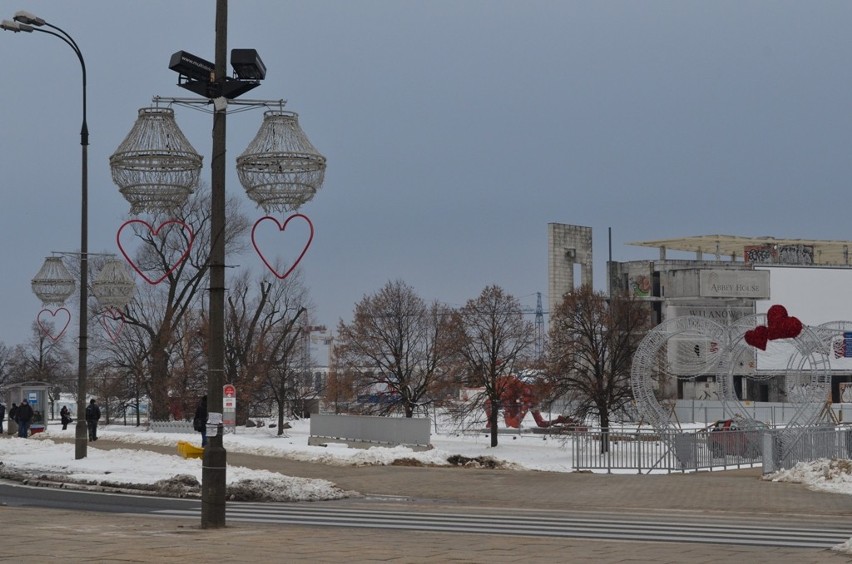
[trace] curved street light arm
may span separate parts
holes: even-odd
[[[48,34],[59,38],[72,48],[80,63],[82,71],[83,119],[81,129],[81,145],[88,145],[87,108],[87,74],[85,62],[82,53],[74,39],[61,28],[45,22],[44,25],[58,31],[59,33],[50,30],[40,29],[37,27],[32,28],[32,31]]]

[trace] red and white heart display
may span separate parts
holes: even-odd
[[[119,229],[116,236],[116,240],[120,251],[130,266],[147,282],[152,285],[156,285],[163,281],[170,274],[187,258],[194,242],[194,234],[191,228],[184,222],[176,219],[164,221],[155,230],[148,222],[137,219],[125,221]],[[169,266],[168,270],[160,277],[155,280],[149,277],[142,271],[125,250],[121,241],[122,231],[127,227],[134,224],[140,224],[145,227],[156,237],[164,227],[176,225],[181,228],[185,234],[186,248],[173,264]]]
[[[257,253],[267,268],[278,278],[284,280],[296,268],[308,249],[312,241],[314,234],[313,224],[308,217],[302,214],[293,214],[286,219],[282,225],[275,217],[267,216],[263,217],[256,221],[253,227],[251,236],[253,245]],[[264,221],[273,221],[277,227],[279,232],[283,234],[288,224],[295,219],[302,220],[306,222],[309,229],[309,235],[297,258],[292,263],[288,270],[282,274],[274,267],[270,263],[260,248],[255,235],[258,227]]]
[[[70,311],[63,306],[55,310],[44,308],[38,314],[36,320],[42,334],[50,338],[54,341],[58,341],[63,335],[67,329],[70,323],[71,317]],[[54,335],[53,330],[53,323],[56,319],[57,314],[61,313],[60,318],[64,319],[64,325],[60,319],[59,324],[62,328],[58,333]],[[46,314],[51,316],[49,321]]]
[[[771,340],[794,338],[800,334],[804,326],[799,319],[795,317],[789,316],[785,307],[777,304],[770,307],[767,313],[767,326],[758,326],[753,329],[746,332],[744,338],[748,344],[762,350],[766,350],[767,343]]]

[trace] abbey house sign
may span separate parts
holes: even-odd
[[[723,270],[701,270],[699,274],[699,296],[704,297],[720,297],[770,299],[769,272],[765,271]]]

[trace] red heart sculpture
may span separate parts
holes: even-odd
[[[774,305],[767,311],[768,333],[768,339],[772,340],[797,337],[801,332],[803,328],[801,321],[795,317],[788,316],[786,309],[782,306],[778,305]]]
[[[70,311],[63,307],[61,307],[54,311],[46,308],[41,310],[38,314],[36,320],[42,334],[50,338],[55,341],[58,341],[63,335],[67,329],[70,323],[71,317]],[[67,316],[61,331],[55,336],[52,333],[51,329],[52,325],[47,325],[41,321],[44,313],[49,313],[52,318],[55,318],[56,314],[62,312]]]
[[[753,329],[746,332],[744,336],[746,343],[759,349],[765,351],[767,344],[769,331],[767,327],[762,325],[756,327]]]
[[[122,312],[114,308],[107,308],[103,313],[100,320],[101,324],[114,344],[118,340],[124,327],[125,320]]]
[[[780,321],[788,317],[788,313],[785,307],[777,304],[770,307],[767,312],[767,325],[771,327],[771,326]]]
[[[263,217],[256,221],[253,227],[251,236],[253,246],[263,262],[270,271],[278,278],[283,280],[295,269],[307,251],[312,241],[314,234],[313,224],[308,217],[302,214],[293,214],[286,219],[282,226],[276,218],[269,216]],[[281,233],[285,230],[289,222],[295,218],[300,218],[307,222],[310,232],[308,239],[299,255],[287,271],[282,275],[270,264],[258,246],[255,237],[255,232],[260,223],[266,220],[273,220]]]
[[[156,285],[160,283],[182,263],[187,257],[192,247],[194,240],[194,234],[191,228],[184,222],[176,219],[164,221],[156,230],[147,222],[136,218],[125,222],[119,229],[116,236],[117,245],[128,263],[145,281],[152,285]],[[146,275],[135,263],[126,252],[121,243],[121,236],[123,229],[134,223],[138,223],[143,225],[151,231],[153,236],[157,236],[163,227],[174,224],[180,226],[188,235],[188,240],[186,249],[169,269],[160,278],[153,280]]]
[[[769,339],[771,340],[797,337],[801,332],[803,328],[802,322],[794,317],[790,317],[777,321],[769,327]]]

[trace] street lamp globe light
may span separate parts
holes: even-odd
[[[267,212],[276,211],[293,212],[313,198],[322,185],[326,166],[326,159],[311,143],[298,123],[298,114],[286,111],[271,110],[264,113],[264,119],[260,129],[245,151],[237,159],[238,177],[248,196]]]
[[[148,107],[140,109],[137,120],[129,133],[109,159],[113,180],[120,192],[131,204],[130,213],[135,215],[144,212],[171,211],[182,205],[197,186],[202,168],[202,159],[176,124],[173,110],[169,108]]]

